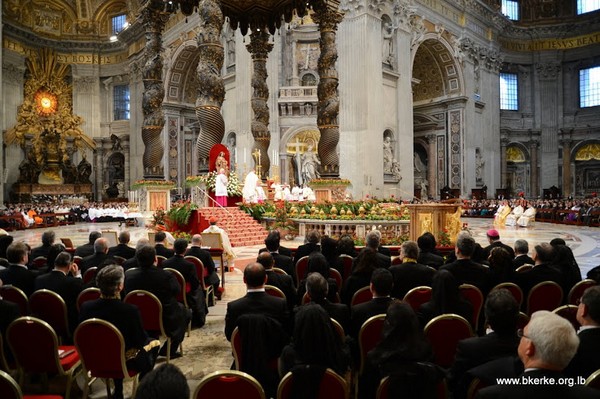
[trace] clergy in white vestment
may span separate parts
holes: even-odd
[[[202,230],[202,234],[207,233],[216,233],[220,234],[224,252],[228,259],[234,259],[236,256],[232,248],[227,232],[221,228],[217,226],[218,219],[214,216],[209,219],[210,226],[203,231]]]
[[[221,168],[215,180],[215,194],[217,203],[223,207],[227,207],[227,195],[228,197],[227,188],[228,180],[225,174],[225,169]]]
[[[244,186],[242,191],[243,197],[243,201],[247,203],[258,203],[257,187],[259,179],[254,170],[251,170],[247,175],[245,179]]]
[[[517,224],[522,227],[527,227],[529,226],[531,222],[535,220],[536,210],[533,206],[530,205],[525,211],[519,219],[518,218]]]
[[[301,194],[301,190],[300,187],[296,186],[294,186],[291,191],[293,201],[299,201],[299,198]]]
[[[303,193],[304,200],[309,201],[316,201],[316,197],[314,192],[310,187],[305,185],[302,190],[302,195]]]
[[[505,224],[507,226],[516,226],[517,222],[517,220],[521,217],[524,212],[524,208],[520,204],[514,208],[510,214],[506,217]]]
[[[271,187],[274,189],[274,200],[276,201],[280,201],[284,199],[283,186],[283,185],[275,183],[273,183]]]

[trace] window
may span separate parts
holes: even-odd
[[[310,73],[306,73],[302,78],[302,86],[315,86],[317,85],[317,81],[316,76]]]
[[[582,14],[594,11],[600,9],[600,0],[577,0],[577,14]]]
[[[519,20],[519,4],[518,0],[502,0],[501,10],[502,14],[506,16],[511,20]]]
[[[600,105],[600,66],[579,70],[579,84],[580,108],[591,107]]]
[[[116,35],[123,30],[126,26],[126,14],[123,14],[112,17],[112,35]]]
[[[113,88],[114,119],[115,120],[130,120],[130,100],[129,85],[118,85]]]
[[[500,73],[500,109],[505,110],[518,110],[518,78],[517,74],[507,73]]]

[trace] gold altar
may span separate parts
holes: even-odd
[[[457,234],[461,231],[462,225],[460,218],[462,211],[462,203],[447,204],[427,203],[425,204],[407,204],[405,205],[409,211],[410,217],[410,223],[409,234],[410,240],[416,241],[419,236],[426,232],[431,232],[439,242],[441,234],[446,233],[452,243],[455,243]]]

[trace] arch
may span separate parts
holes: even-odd
[[[574,180],[574,194],[580,196],[588,196],[600,190],[600,140],[595,139],[581,141],[572,147],[571,152],[571,160],[573,167],[572,171]]]
[[[522,163],[529,162],[530,158],[529,149],[523,144],[519,142],[512,142],[507,145],[506,150],[506,163]]]
[[[571,153],[571,158],[575,161],[588,161],[593,160],[600,161],[600,140],[586,140],[579,143],[572,148]]]
[[[300,126],[296,126],[288,128],[281,137],[279,148],[279,153],[285,153],[287,150],[287,143],[300,133],[308,131],[313,131],[317,134],[320,134],[317,125],[302,125]]]
[[[302,86],[317,86],[319,80],[317,75],[316,75],[311,71],[307,71],[302,73],[299,77]],[[306,82],[307,83],[311,82],[315,84],[305,84],[305,80]]]
[[[196,71],[199,60],[199,53],[196,40],[187,40],[176,49],[172,56],[173,61],[170,66],[167,72],[165,81],[166,89],[166,102],[195,104],[196,89],[198,85],[198,79]]]

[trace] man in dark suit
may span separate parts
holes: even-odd
[[[516,356],[519,339],[517,335],[517,323],[519,315],[519,304],[507,289],[492,290],[488,295],[484,309],[486,318],[492,331],[484,336],[465,339],[459,342],[454,363],[449,373],[448,378],[450,389],[454,391],[454,398],[464,398],[471,379],[465,374],[470,369],[498,358],[509,356]]]
[[[547,311],[534,312],[529,323],[522,332],[518,350],[519,357],[524,365],[525,371],[510,384],[490,386],[479,391],[476,397],[481,399],[502,398],[521,399],[554,398],[568,399],[599,398],[600,393],[592,388],[578,385],[576,380],[565,379],[562,370],[566,367],[577,351],[579,340],[570,322],[558,315]]]
[[[280,234],[279,230],[271,230],[268,235],[265,239],[265,243],[266,247],[259,250],[259,254],[264,251],[267,250],[272,253],[275,252],[282,255],[292,258],[292,251],[289,249],[280,245]],[[271,242],[271,247],[276,249],[269,249],[269,245],[267,245],[267,241]]]
[[[565,370],[565,374],[572,376],[582,376],[586,378],[600,368],[600,337],[600,286],[597,285],[587,289],[584,293],[578,306],[577,319],[581,325],[578,335],[580,341],[577,352]]]
[[[391,257],[379,252],[380,245],[381,239],[381,233],[377,230],[372,230],[367,233],[365,240],[365,247],[360,251],[362,252],[369,248],[375,251],[377,260],[377,267],[389,269],[391,265]],[[353,271],[355,268],[359,257],[354,259],[353,266]]]
[[[38,276],[35,281],[35,290],[43,289],[47,289],[56,293],[63,299],[67,307],[67,310],[70,332],[73,333],[78,323],[78,315],[76,303],[77,298],[83,288],[83,284],[80,272],[76,263],[72,263],[71,255],[66,251],[58,254],[54,262],[54,268],[51,272]]]
[[[108,252],[108,256],[111,257],[118,256],[123,258],[127,260],[133,258],[135,255],[135,249],[128,246],[130,239],[130,235],[129,231],[122,231],[119,235],[118,239],[120,243],[115,246],[109,248]]]
[[[417,262],[419,251],[417,244],[413,241],[406,241],[402,243],[400,250],[400,258],[403,264],[392,265],[389,269],[393,276],[394,280],[392,295],[395,298],[402,299],[410,289],[419,286],[427,286],[431,287],[433,278],[435,274],[436,270],[429,266],[424,265]]]
[[[460,284],[471,284],[480,289],[485,297],[490,287],[490,275],[489,268],[471,260],[471,256],[475,248],[475,240],[467,233],[463,234],[459,233],[455,248],[456,261],[452,263],[442,266],[439,270],[448,270],[453,274]]]
[[[42,241],[42,245],[34,248],[31,250],[30,259],[32,261],[38,257],[42,256],[48,258],[49,253],[51,248],[54,243],[56,237],[54,231],[45,231],[42,235],[41,239]]]
[[[82,245],[77,247],[75,251],[74,256],[78,256],[82,258],[94,254],[94,244],[96,240],[102,236],[102,233],[98,231],[92,231],[89,235],[89,239],[88,243]]]
[[[122,266],[123,266],[125,272],[130,269],[133,268],[138,267],[138,263],[136,258],[134,255],[134,257],[125,261]],[[146,246],[150,245],[149,240],[150,239],[145,238],[141,238],[137,241],[135,249],[136,253],[136,255],[139,249],[145,246]]]
[[[86,302],[82,305],[79,318],[81,322],[93,318],[98,318],[110,322],[120,331],[123,336],[126,350],[135,349],[140,351],[134,360],[127,361],[128,365],[140,371],[140,379],[154,367],[159,341],[151,339],[144,330],[139,309],[133,305],[122,302],[120,294],[124,286],[124,276],[123,267],[116,265],[109,265],[98,272],[97,278],[98,286],[101,291],[101,297],[96,300]],[[119,379],[114,379],[115,387],[114,398],[123,398],[123,382]]]
[[[172,249],[166,248],[166,236],[165,232],[161,231],[157,231],[155,235],[155,245],[156,255],[161,256],[162,256],[168,259],[174,255],[174,251]]]
[[[205,294],[200,286],[199,278],[194,264],[184,259],[184,255],[187,249],[188,241],[182,237],[174,241],[174,247],[175,255],[167,260],[163,261],[162,266],[163,269],[170,268],[174,269],[181,273],[184,278],[187,286],[189,284],[189,289],[186,293],[187,302],[192,311],[192,320],[194,325],[201,327],[205,324],[206,315],[208,310],[206,306],[205,298]]]
[[[114,258],[108,256],[108,239],[101,237],[95,241],[94,246],[94,254],[88,256],[82,259],[80,266],[81,271],[84,275],[86,271],[92,267],[98,267],[98,270],[107,265],[115,263]]]
[[[321,252],[320,245],[319,245],[321,237],[319,231],[315,230],[310,230],[306,235],[306,244],[300,245],[297,249],[294,257],[293,264],[295,265],[301,257],[307,256],[314,252]]]
[[[392,291],[393,283],[393,277],[391,272],[383,268],[377,268],[372,272],[370,287],[373,297],[370,301],[356,305],[351,308],[351,328],[348,334],[357,340],[360,329],[366,320],[373,316],[380,314],[385,314],[389,305],[393,300],[390,295]]]
[[[12,285],[22,290],[28,298],[34,290],[34,281],[38,274],[37,272],[27,269],[28,259],[28,246],[22,242],[13,242],[7,249],[7,259],[9,263],[9,267],[3,270],[0,270],[0,278],[4,285]]]
[[[490,244],[483,249],[483,260],[487,260],[489,256],[492,249],[496,247],[501,247],[508,251],[512,259],[515,257],[514,249],[500,241],[500,237],[498,231],[495,229],[489,229],[486,234]]]
[[[170,358],[176,358],[181,356],[181,352],[177,351],[184,337],[189,322],[191,318],[191,312],[185,309],[182,304],[178,303],[176,297],[181,289],[176,279],[172,274],[154,266],[156,259],[156,252],[154,248],[150,246],[144,246],[137,251],[136,256],[139,267],[128,272],[127,278],[125,281],[125,294],[135,290],[146,290],[157,296],[163,307],[163,322],[167,335],[172,339]],[[166,345],[164,345],[159,354],[166,355]]]
[[[202,262],[206,272],[206,276],[204,279],[206,285],[212,285],[216,297],[220,300],[222,292],[219,290],[220,280],[213,260],[209,251],[201,248],[202,242],[202,238],[200,234],[196,234],[192,237],[191,246],[184,255],[189,256],[193,256],[197,258]]]
[[[294,264],[290,255],[287,255],[281,251],[283,249],[279,244],[280,240],[278,231],[275,235],[273,230],[267,237],[265,241],[266,248],[260,249],[259,254],[267,250],[272,256],[274,260],[275,267],[279,268],[285,271],[288,275],[293,276],[294,274]],[[287,250],[287,252],[291,254],[291,251]]]
[[[539,283],[546,281],[553,281],[562,286],[563,280],[562,273],[557,269],[550,265],[554,257],[554,248],[548,243],[542,243],[535,246],[532,253],[535,266],[531,270],[515,274],[515,280],[522,290],[525,298],[527,298],[530,290]]]
[[[529,264],[534,265],[534,260],[530,257],[528,255],[529,250],[528,241],[521,239],[515,241],[514,248],[515,256],[513,260],[513,264],[515,271],[519,267],[525,264]]]
[[[225,335],[228,341],[231,341],[231,336],[238,322],[238,318],[245,314],[263,314],[277,321],[289,332],[289,314],[287,304],[284,299],[273,297],[265,292],[264,287],[267,280],[267,276],[264,267],[258,263],[249,263],[244,270],[244,282],[247,288],[247,295],[228,303],[225,319]]]
[[[279,274],[273,271],[274,261],[273,257],[268,251],[263,251],[258,255],[257,262],[264,266],[267,277],[266,285],[271,285],[280,289],[285,294],[290,312],[293,309],[296,297],[296,291],[294,287],[292,277],[288,275]]]
[[[350,325],[350,312],[348,307],[344,304],[334,303],[330,302],[327,298],[329,287],[328,281],[320,273],[312,272],[306,279],[306,291],[311,299],[310,303],[315,303],[319,305],[327,312],[330,317],[335,320],[343,327],[344,331],[349,331]]]
[[[444,261],[443,257],[435,253],[435,238],[432,233],[427,232],[422,235],[418,237],[417,242],[419,249],[419,256],[416,261],[421,264],[429,266],[437,269],[443,265]]]

